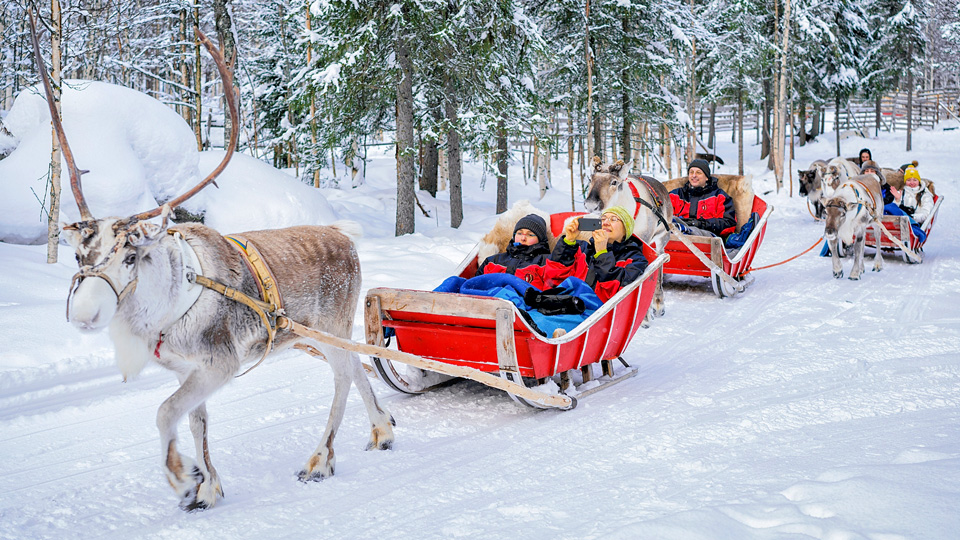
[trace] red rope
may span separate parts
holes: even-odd
[[[750,273],[755,270],[759,270],[764,269],[775,267],[786,263],[791,261],[807,253],[813,249],[823,241],[823,238],[821,237],[811,246],[799,254],[777,263],[759,267],[752,268],[743,274],[744,276]]]

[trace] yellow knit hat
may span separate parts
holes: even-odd
[[[919,182],[921,178],[916,168],[912,166],[907,167],[904,173],[903,177],[905,182],[910,179],[915,179]]]
[[[634,219],[623,206],[614,206],[603,210],[602,214],[611,213],[619,217],[624,226],[625,232],[625,239],[629,239],[633,235]]]

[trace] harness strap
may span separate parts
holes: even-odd
[[[259,251],[253,243],[239,236],[224,236],[233,246],[237,248],[254,277],[263,300],[274,306],[270,311],[283,310],[283,302],[273,274],[263,259]]]
[[[640,197],[639,192],[635,185],[631,182],[628,182],[631,192],[635,202],[646,207],[651,210],[668,231],[670,227],[660,210],[663,204],[657,196],[655,191],[650,186],[642,177],[638,177],[637,179],[644,183],[648,190],[654,200],[655,206],[650,204]],[[639,214],[639,206],[636,206],[633,217],[635,220]]]
[[[260,318],[268,334],[266,348],[260,360],[237,377],[242,376],[261,364],[271,350],[277,330],[275,321],[280,313],[272,311],[273,305],[251,298],[242,292],[201,275],[197,275],[193,277],[196,283],[221,294],[227,298],[241,303],[252,309]],[[267,311],[271,309],[269,317]]]

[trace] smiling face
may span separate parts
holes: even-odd
[[[691,167],[688,172],[688,180],[691,186],[692,187],[697,188],[705,186],[708,180],[707,176],[704,173],[700,168],[696,167]]]
[[[870,153],[865,151],[860,153],[860,157],[861,163],[872,159]]]
[[[608,233],[610,242],[621,242],[625,237],[625,228],[619,216],[613,213],[604,213],[601,217],[602,229]]]
[[[910,178],[905,178],[904,181],[905,185],[912,188],[916,188],[920,185],[920,181],[918,178],[912,177]]]
[[[536,244],[540,241],[536,234],[529,230],[530,229],[522,228],[517,230],[514,237],[514,242],[522,245],[531,246]]]

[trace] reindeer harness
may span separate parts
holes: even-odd
[[[634,177],[644,184],[654,201],[654,205],[649,204],[641,197],[637,188],[633,182],[627,182],[635,202],[638,203],[632,216],[635,220],[639,214],[640,204],[650,209],[659,220],[663,224],[665,228],[669,230],[669,225],[666,221],[660,209],[663,205],[663,201],[658,197],[656,192],[642,176]]]

